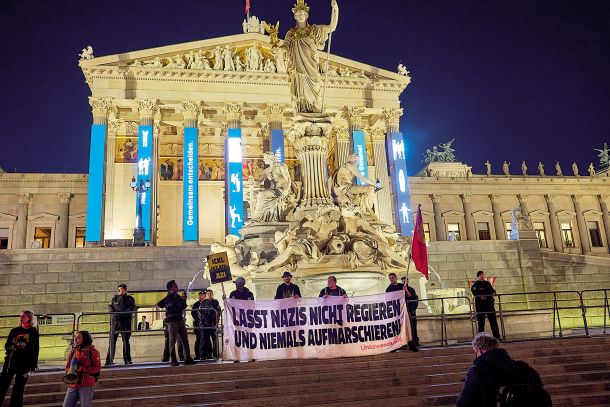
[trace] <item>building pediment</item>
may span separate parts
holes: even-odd
[[[603,213],[600,211],[594,209],[590,209],[590,210],[583,211],[583,215],[586,216],[601,216]]]
[[[47,221],[55,221],[59,219],[59,216],[50,213],[42,212],[36,214],[30,215],[28,216],[28,220]]]
[[[99,57],[79,60],[79,65],[87,78],[97,74],[122,74],[126,79],[142,77],[194,77],[198,78],[257,75],[273,75],[283,81],[287,80],[286,72],[287,58],[281,51],[273,52],[269,36],[257,33],[246,33],[166,46]],[[329,83],[376,81],[388,82],[403,89],[410,83],[410,77],[331,54],[329,60]],[[326,54],[320,51],[320,62],[325,61]],[[325,64],[321,63],[320,72],[325,73]],[[255,53],[253,59],[248,56]]]
[[[574,211],[566,210],[561,210],[557,212],[556,211],[556,216],[560,217],[561,216],[567,217],[570,216],[574,216],[576,213]]]
[[[17,220],[17,216],[12,215],[5,213],[0,212],[0,221],[15,221]]]

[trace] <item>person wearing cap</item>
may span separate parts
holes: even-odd
[[[118,294],[113,297],[108,307],[108,309],[111,314],[111,326],[108,351],[106,359],[105,366],[109,366],[113,364],[117,339],[120,333],[122,338],[123,346],[123,360],[126,365],[132,364],[130,349],[131,324],[133,315],[132,313],[136,311],[136,304],[134,298],[127,294],[127,286],[124,284],[118,284]]]
[[[327,287],[322,289],[320,292],[319,297],[326,298],[330,296],[339,296],[347,298],[346,291],[340,287],[336,284],[337,280],[335,276],[329,276],[327,279]]]
[[[189,365],[195,364],[195,361],[191,358],[190,349],[186,327],[183,314],[187,306],[185,298],[178,294],[178,286],[174,280],[169,280],[166,285],[168,292],[167,296],[156,304],[158,307],[166,309],[166,316],[165,320],[168,332],[170,357],[172,366],[179,366],[176,354],[176,342],[181,341],[184,348],[185,359],[184,364]]]
[[[195,336],[196,338],[194,348],[195,346],[195,360],[201,359],[200,351],[202,334],[202,330],[200,327],[199,309],[202,305],[205,300],[206,294],[206,290],[198,292],[198,301],[191,305],[191,315],[193,318],[193,324]]]
[[[274,298],[275,300],[279,299],[292,298],[292,297],[297,298],[301,298],[301,293],[299,288],[296,284],[291,283],[292,275],[289,271],[285,271],[282,275],[283,283],[277,287],[276,293]]]
[[[229,296],[230,299],[247,300],[254,300],[254,296],[252,292],[245,286],[246,282],[243,277],[238,277],[234,282],[237,290],[232,291]]]

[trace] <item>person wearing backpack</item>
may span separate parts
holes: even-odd
[[[537,372],[524,362],[513,360],[505,349],[499,348],[499,343],[497,339],[483,332],[475,336],[472,343],[476,356],[472,366],[468,370],[463,388],[458,398],[456,407],[523,407],[527,406],[548,407],[552,405],[550,397],[544,388]]]
[[[100,352],[94,347],[91,335],[88,331],[79,331],[76,336],[74,343],[74,348],[70,353],[67,359],[66,368],[66,372],[69,373],[71,363],[76,363],[77,367],[78,383],[68,384],[68,389],[63,403],[63,407],[75,407],[80,400],[80,407],[91,407],[95,385],[98,380],[101,369]]]

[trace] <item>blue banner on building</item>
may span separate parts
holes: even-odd
[[[396,223],[399,227],[401,235],[406,236],[412,236],[414,227],[410,200],[406,161],[405,156],[405,143],[401,132],[393,132],[387,139],[387,151],[390,174],[392,179],[395,197],[395,207]]]
[[[184,129],[183,178],[183,241],[198,242],[199,237],[198,234],[198,129],[189,127]]]
[[[98,124],[93,124],[91,130],[91,137],[87,203],[86,232],[86,242],[100,242],[103,240],[102,231],[103,209],[104,177],[105,152],[106,132],[106,125]]]
[[[225,186],[227,197],[226,218],[227,230],[229,234],[239,235],[238,231],[243,227],[244,222],[243,191],[242,156],[241,129],[229,128],[225,151],[226,151],[225,157],[226,167]]]
[[[276,161],[283,163],[285,162],[284,135],[283,130],[271,130],[271,147],[272,151],[276,158]]]
[[[367,157],[366,148],[365,136],[364,131],[360,130],[352,132],[353,145],[354,153],[358,155],[358,160],[357,167],[360,172],[364,177],[368,178],[368,161]],[[366,185],[363,181],[357,180],[358,185]]]
[[[153,184],[152,154],[153,150],[153,130],[152,126],[143,126],[139,126],[138,149],[137,174],[137,182],[140,186],[140,179],[143,182],[149,181]],[[145,240],[150,242],[151,228],[151,198],[152,192],[149,188],[149,190],[140,194],[142,215],[142,226],[145,231]],[[137,201],[136,203],[136,218],[137,216]],[[137,226],[137,218],[136,223]]]

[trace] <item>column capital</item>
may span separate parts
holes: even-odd
[[[346,126],[335,126],[334,129],[337,139],[337,141],[348,142],[350,141],[350,132],[348,127]]]
[[[438,194],[434,193],[436,194],[431,194],[429,195],[433,203],[440,203],[442,195],[440,194]]]
[[[30,204],[33,196],[31,193],[24,193],[22,194],[18,194],[19,202],[19,204]]]
[[[556,195],[552,194],[545,194],[544,196],[545,200],[549,203],[553,203],[556,197]]]
[[[382,117],[385,122],[387,127],[391,127],[393,126],[398,127],[400,119],[404,112],[403,108],[393,108],[389,109],[385,108],[382,111]]]
[[[223,107],[223,113],[228,121],[240,121],[243,113],[243,102],[232,102],[230,103],[226,103]]]
[[[267,138],[270,134],[270,127],[268,123],[261,123],[260,128],[258,131],[257,136],[262,139],[263,139]]]
[[[464,193],[459,195],[461,199],[464,203],[469,203],[471,200],[472,194],[468,193]]]
[[[89,97],[89,103],[92,109],[93,120],[94,124],[107,124],[109,114],[115,111],[116,109],[113,98],[103,98]]]
[[[574,202],[579,202],[582,197],[582,195],[580,194],[572,194],[571,197]]]
[[[191,100],[187,100],[189,101],[184,101],[181,105],[181,109],[183,117],[184,127],[197,127],[198,117],[201,111],[201,101]]]
[[[499,199],[500,194],[495,193],[493,194],[489,194],[488,196],[491,202],[493,203],[497,203],[498,197]]]
[[[265,118],[270,122],[282,122],[284,113],[286,109],[286,106],[282,104],[267,104],[262,113]]]
[[[153,119],[158,109],[158,99],[137,99],[136,101],[139,114],[141,119],[145,118],[146,119]]]
[[[601,193],[603,194],[598,194],[597,197],[600,203],[605,203],[606,200],[610,195]]]
[[[71,193],[58,193],[58,196],[61,204],[69,204],[73,196],[73,194]]]
[[[528,197],[528,195],[526,194],[517,194],[517,197],[520,203],[527,203]]]
[[[367,133],[371,136],[373,142],[376,143],[380,142],[385,143],[386,130],[384,128],[376,127],[371,127],[367,129]]]
[[[362,117],[365,112],[365,108],[360,106],[347,106],[343,108],[342,117],[346,119],[350,125],[356,126],[360,127],[362,122]]]

